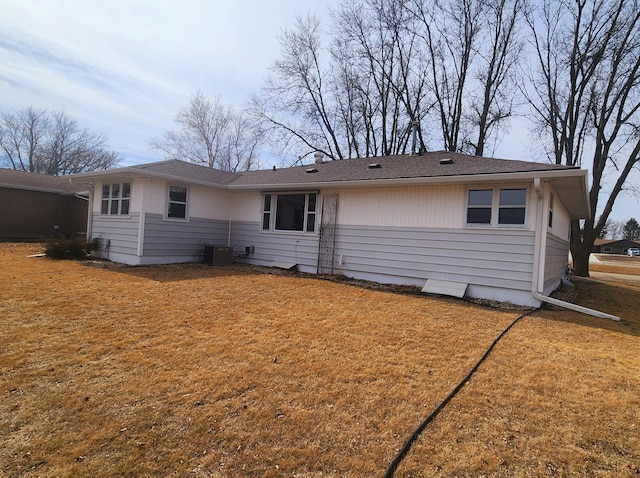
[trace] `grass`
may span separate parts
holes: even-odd
[[[199,265],[154,267],[89,267],[84,263],[25,257],[42,249],[34,244],[0,244],[0,428],[0,477],[45,476],[379,477],[413,430],[466,374],[496,336],[521,312],[486,308],[456,300],[409,295],[302,277],[269,274],[247,267],[214,268]],[[395,474],[400,477],[455,476],[637,476],[640,459],[640,331],[638,286],[583,283],[578,300],[584,305],[603,308],[624,318],[619,324],[564,311],[539,310],[512,329],[472,379],[426,430]]]

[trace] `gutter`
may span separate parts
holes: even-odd
[[[534,263],[533,272],[532,289],[531,291],[534,298],[542,302],[547,303],[585,314],[600,318],[610,319],[616,321],[620,321],[619,317],[606,313],[543,295],[542,291],[538,291],[541,274],[541,264],[544,257],[541,250],[542,240],[542,234],[546,229],[543,214],[543,195],[540,178],[536,177],[534,180],[534,187],[537,197],[537,215],[538,223],[535,229]]]

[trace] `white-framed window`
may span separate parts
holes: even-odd
[[[317,193],[279,193],[277,194],[264,194],[262,205],[262,223],[261,227],[263,231],[282,231],[291,232],[316,233],[317,201]]]
[[[122,182],[120,183],[111,183],[102,185],[101,207],[101,215],[118,215],[125,216],[130,214],[131,182]]]
[[[186,187],[176,186],[170,185],[168,192],[167,218],[172,219],[187,219],[187,201],[188,191]]]
[[[527,192],[527,188],[486,188],[484,189],[469,189],[467,198],[466,223],[468,225],[505,226],[523,226],[526,222],[526,212]]]
[[[551,228],[553,227],[553,221],[554,201],[554,194],[552,191],[550,194],[549,206],[548,219],[548,227]]]

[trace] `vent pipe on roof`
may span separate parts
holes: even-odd
[[[417,138],[418,122],[416,121],[411,121],[410,128],[412,128],[412,147],[410,155],[412,156],[416,155]]]
[[[318,151],[317,150],[314,154],[315,164],[322,164],[324,155],[322,152]]]

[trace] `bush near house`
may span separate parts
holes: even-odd
[[[45,253],[50,259],[67,260],[82,260],[87,258],[91,253],[93,251],[97,250],[99,246],[99,240],[95,239],[88,243],[83,240],[74,238],[61,238],[57,239],[53,239],[47,242],[45,248]]]

